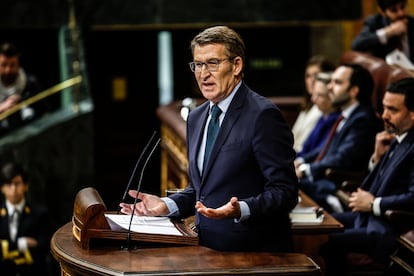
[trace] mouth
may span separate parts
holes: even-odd
[[[202,88],[207,90],[211,90],[214,86],[216,84],[212,83],[209,83],[205,82],[203,83],[202,84]]]
[[[396,133],[396,129],[394,125],[386,121],[384,123],[384,128],[387,132],[391,134],[395,134]]]

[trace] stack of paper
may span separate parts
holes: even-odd
[[[323,220],[323,209],[315,206],[309,207],[296,206],[290,213],[290,218],[293,224],[294,223],[321,223]]]

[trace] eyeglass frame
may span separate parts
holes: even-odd
[[[191,71],[195,73],[200,73],[202,70],[203,66],[206,66],[206,70],[210,72],[217,72],[219,69],[219,65],[223,62],[227,60],[229,61],[232,60],[238,56],[235,56],[233,57],[226,58],[222,59],[218,59],[214,58],[210,59],[206,62],[196,61],[198,62],[193,61],[188,63]],[[201,65],[199,66],[200,70],[198,72],[196,68],[196,65],[198,63]],[[211,70],[210,66],[217,66],[216,68],[212,69]],[[218,63],[214,64],[216,63],[211,63],[213,61]]]

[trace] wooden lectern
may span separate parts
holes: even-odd
[[[92,239],[121,240],[127,241],[128,237],[128,230],[115,230],[111,229],[105,217],[105,213],[108,213],[105,205],[99,194],[94,188],[89,187],[83,189],[78,192],[75,198],[72,221],[72,230],[73,236],[82,249],[90,249]],[[143,243],[156,243],[182,245],[198,245],[198,235],[188,227],[187,227],[183,221],[173,221],[175,226],[183,235],[181,236],[130,232],[130,237],[131,241],[137,241]]]

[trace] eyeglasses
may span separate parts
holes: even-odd
[[[211,59],[206,62],[198,62],[200,61],[193,62],[189,62],[189,65],[192,72],[200,73],[201,72],[204,65],[206,66],[206,70],[207,70],[210,72],[214,72],[218,71],[220,63],[221,63],[227,60],[229,61],[234,59],[236,57],[230,57],[232,58],[220,59]]]

